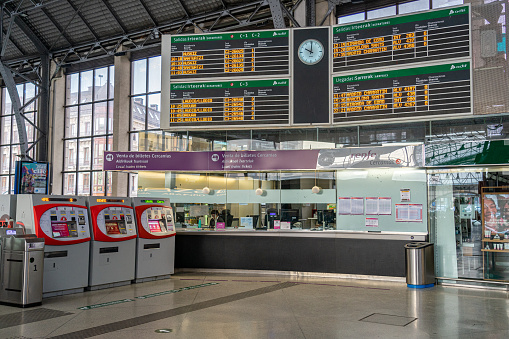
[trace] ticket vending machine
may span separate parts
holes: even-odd
[[[173,210],[168,199],[159,199],[133,198],[133,207],[135,208],[138,231],[135,282],[142,282],[152,280],[169,278],[174,272],[175,242],[175,231]]]
[[[88,197],[88,203],[92,228],[92,240],[91,245],[89,279],[88,284],[90,290],[126,285],[131,283],[135,275],[136,243],[137,234],[136,229],[134,208],[132,207],[130,198],[104,197]]]
[[[81,292],[88,286],[89,253],[91,240],[88,214],[85,197],[22,194],[17,196],[16,207],[16,224],[24,224],[27,233],[32,233],[45,240],[44,257],[43,292],[44,297]]]

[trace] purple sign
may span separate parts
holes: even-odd
[[[104,170],[111,171],[142,171],[146,170],[177,171],[245,171],[274,170],[287,169],[291,170],[308,169],[315,169],[316,167],[319,150],[287,150],[283,151],[237,151],[199,152],[114,152],[104,151]]]
[[[410,167],[420,167],[424,165],[422,145],[411,145],[407,146],[384,146],[313,150],[244,151],[190,152],[120,152],[104,151],[104,170],[109,171],[253,171],[280,170],[308,170],[346,168]]]

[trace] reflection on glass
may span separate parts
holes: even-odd
[[[90,71],[83,72],[81,73],[80,84],[80,103],[88,103],[92,101],[92,96],[93,76],[93,72],[92,70]]]
[[[94,73],[95,73],[94,80],[94,101],[102,100],[106,100],[108,97],[108,68],[106,67],[104,68],[100,68],[95,70]]]
[[[146,92],[147,72],[147,62],[146,58],[141,60],[137,60],[133,62],[133,90],[132,94],[138,94]]]
[[[148,59],[149,67],[149,82],[148,80],[149,87],[148,92],[154,92],[161,91],[161,56],[157,56],[157,57],[150,58]]]
[[[78,195],[90,195],[90,172],[83,173],[79,172],[81,173],[78,173]]]
[[[31,99],[35,97],[36,93],[36,88],[34,84],[32,83],[26,83],[25,86],[25,94],[26,92],[25,100],[25,104],[29,102]],[[24,111],[26,112],[35,110],[36,105],[35,104],[37,100],[34,100],[33,102],[28,105],[27,106]]]
[[[463,4],[465,2],[462,0],[432,0],[432,8],[439,8],[452,6],[459,5]]]
[[[107,102],[102,102],[100,103],[94,104],[94,133],[95,135],[102,134],[106,134],[107,114],[108,114],[107,110],[108,104]]]
[[[92,105],[90,104],[85,104],[87,105],[83,105],[79,106],[79,136],[90,136],[92,132]]]
[[[415,0],[417,1],[412,1],[404,3],[400,3],[399,6],[399,14],[403,14],[421,11],[428,10],[430,9],[430,1],[428,0]]]
[[[365,19],[365,15],[364,12],[360,12],[362,13],[357,13],[340,17],[338,19],[338,24],[343,24],[355,22],[359,21],[363,21]]]
[[[3,146],[5,147],[0,147],[1,157],[1,173],[4,174],[9,174],[10,172],[10,146]]]
[[[109,99],[113,99],[114,97],[114,66],[110,66],[109,69]]]
[[[2,117],[1,122],[1,144],[8,144],[10,143],[11,133],[11,125],[12,127],[11,120],[12,116],[8,116],[6,117]]]
[[[104,189],[105,185],[105,172],[93,172],[92,193],[92,195],[104,195],[105,191]]]
[[[382,8],[379,9],[371,10],[367,12],[367,19],[374,19],[379,18],[396,15],[396,6],[391,6]]]
[[[92,169],[96,170],[98,169],[102,169],[103,167],[103,161],[104,151],[106,147],[106,137],[97,137],[95,138],[94,139],[93,160],[93,165]]]
[[[133,97],[131,103],[131,131],[141,130],[145,130],[145,126],[146,110],[146,95],[141,96]]]
[[[75,195],[76,190],[75,185],[76,187],[75,177],[76,179],[76,174],[74,173],[64,173],[64,179],[63,177],[64,183],[63,194],[66,195]]]
[[[156,129],[160,128],[160,93],[156,94],[152,94],[147,96],[148,101],[147,114],[146,113],[147,121],[147,129]]]
[[[79,152],[78,150],[79,158],[78,156],[79,163],[78,161],[79,170],[88,170],[90,169],[91,157],[91,140],[92,139],[88,138],[87,139],[83,139],[79,140]]]
[[[65,109],[66,113],[65,114],[65,136],[68,137],[76,137],[77,135],[78,112],[78,107],[76,106],[72,106],[74,107],[69,107]]]
[[[78,90],[79,82],[79,73],[73,73],[75,74],[68,75],[66,78],[66,105],[71,105],[78,104],[78,94],[79,88]]]

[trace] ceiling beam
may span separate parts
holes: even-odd
[[[158,24],[155,18],[149,10],[147,5],[146,4],[144,0],[138,0],[138,1],[144,9],[145,13],[148,15],[154,26],[158,26]]]
[[[9,40],[18,51],[24,55],[24,56],[28,54],[19,44],[19,42],[18,44],[14,38],[13,40],[12,33],[9,37]],[[7,32],[3,29],[2,30],[2,34],[3,32],[4,36],[7,36]]]
[[[87,0],[82,0],[81,6],[77,7],[69,0],[66,0],[66,1],[80,18],[90,32],[94,37],[96,41],[99,40],[99,36],[91,26],[90,24],[86,19],[81,12],[81,8]]]
[[[128,29],[125,26],[116,12],[113,8],[109,3],[109,1],[101,0],[101,1],[107,8],[110,13],[113,17],[117,23],[121,28],[124,34],[127,33]]]
[[[71,47],[73,44],[71,37],[66,33],[64,29],[53,16],[46,8],[41,8],[42,12],[46,15],[50,22],[56,27],[60,34],[60,36],[62,36]]]

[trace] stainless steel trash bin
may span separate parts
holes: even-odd
[[[434,262],[434,247],[432,243],[424,242],[413,242],[405,245],[406,257],[406,278],[407,286],[411,288],[422,288],[431,287],[435,285]]]
[[[42,303],[43,274],[44,254],[44,239],[38,238],[31,233],[30,235],[14,235],[2,237],[0,271],[0,303],[9,304],[24,307],[39,305]]]

